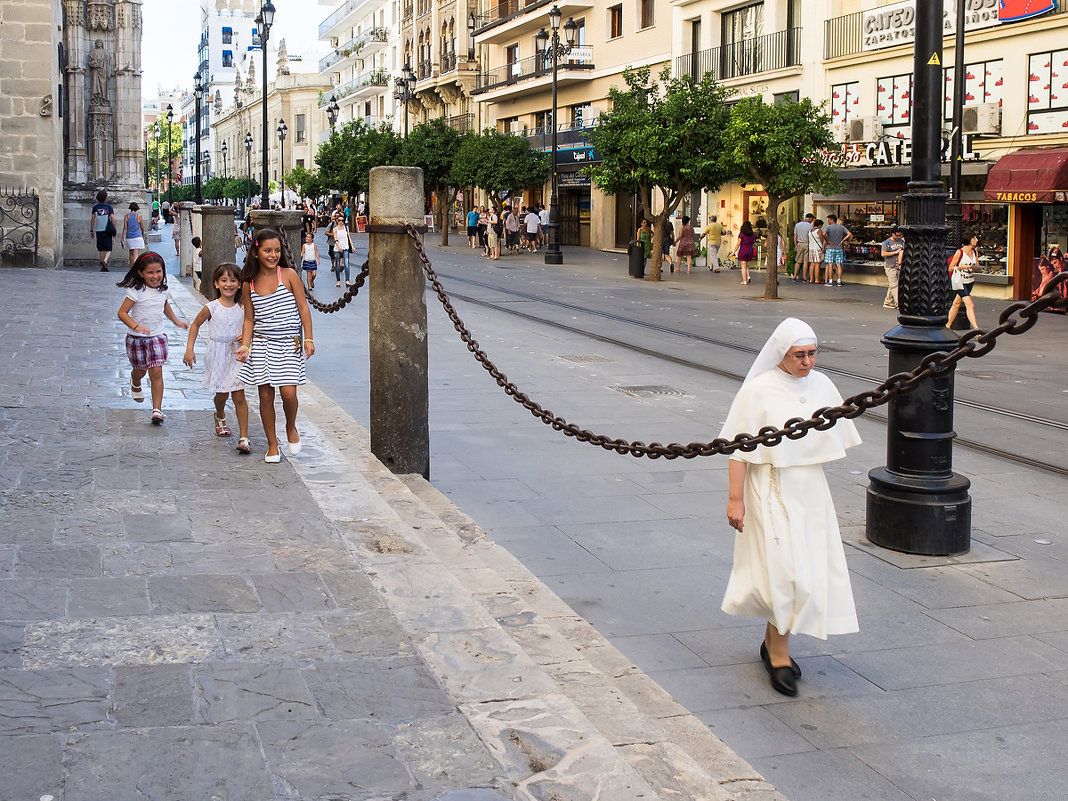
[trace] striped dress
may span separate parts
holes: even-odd
[[[301,320],[294,295],[281,280],[281,271],[279,267],[277,287],[274,292],[261,296],[255,291],[254,282],[249,282],[250,299],[254,309],[254,326],[251,351],[240,372],[239,378],[244,384],[282,386],[305,384],[306,380]]]

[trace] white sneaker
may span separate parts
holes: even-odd
[[[825,285],[827,286],[831,286],[832,285],[832,281],[831,280],[827,280]]]
[[[842,286],[843,284],[841,279],[837,280],[837,286]]]

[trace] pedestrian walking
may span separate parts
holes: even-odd
[[[350,286],[350,254],[352,250],[352,240],[347,224],[343,215],[337,214],[334,219],[333,235],[335,260],[333,266],[337,287],[341,287],[341,272],[344,271],[346,287]]]
[[[307,288],[313,290],[319,261],[319,256],[312,232],[306,232],[305,239],[302,249],[302,274],[307,277]]]
[[[723,225],[719,223],[717,215],[710,215],[709,222],[703,230],[702,235],[706,242],[706,246],[708,257],[708,269],[713,272],[720,272],[720,263],[719,252],[725,231]]]
[[[829,214],[827,218],[828,224],[823,232],[825,244],[824,253],[824,259],[826,266],[826,285],[831,286],[834,282],[832,278],[832,272],[837,274],[836,286],[842,286],[842,267],[844,260],[844,247],[853,237],[846,227],[838,222],[837,215]]]
[[[244,309],[241,303],[240,269],[236,263],[226,262],[215,267],[212,279],[218,297],[202,307],[190,326],[183,363],[191,369],[196,363],[194,346],[201,328],[205,327],[206,349],[204,355],[204,372],[202,387],[214,393],[214,434],[225,438],[232,434],[226,419],[226,404],[228,399],[232,400],[239,429],[237,450],[244,454],[251,453],[249,434],[249,412],[243,384],[239,379],[240,363],[236,358],[236,350],[241,340],[244,318]]]
[[[107,190],[100,190],[96,196],[97,203],[91,208],[90,235],[96,242],[101,272],[109,272],[108,262],[113,248],[113,239],[117,232],[113,207],[106,202],[108,195]]]
[[[169,302],[164,259],[157,253],[147,251],[141,255],[117,286],[126,289],[126,295],[118,311],[117,317],[129,328],[126,338],[126,350],[132,368],[130,383],[131,397],[138,402],[144,401],[142,379],[148,374],[152,399],[151,423],[158,425],[164,421],[162,406],[164,391],[163,368],[168,356],[168,338],[163,329],[165,317],[181,329],[189,329],[189,324],[177,317]]]
[[[504,222],[507,249],[511,253],[516,253],[519,251],[520,243],[519,239],[520,235],[520,221],[517,211],[510,207],[506,207]]]
[[[652,254],[652,229],[647,219],[643,218],[636,233],[635,238],[641,246],[643,250],[643,270],[648,267],[648,262]]]
[[[905,244],[903,231],[896,227],[892,231],[890,237],[882,243],[881,255],[884,260],[884,271],[887,277],[888,285],[887,294],[883,304],[883,308],[897,309],[899,302],[899,282],[901,259]]]
[[[694,258],[697,256],[697,251],[695,239],[696,235],[693,227],[690,223],[691,218],[685,214],[682,218],[682,224],[680,229],[678,243],[676,249],[677,267],[681,273],[683,257],[686,259],[686,273],[690,274]]]
[[[124,216],[122,236],[129,253],[129,262],[131,266],[135,263],[140,253],[145,247],[143,219],[139,213],[139,205],[133,201],[129,206],[129,212]]]
[[[473,249],[477,247],[478,239],[478,229],[479,213],[476,205],[466,214],[466,223],[467,235],[469,243],[469,248]]]
[[[550,211],[542,203],[538,203],[537,206],[540,224],[539,247],[543,244],[547,246],[549,237]],[[555,234],[559,235],[558,230]]]
[[[663,268],[663,260],[666,259],[669,268],[669,272],[673,273],[675,269],[671,253],[671,249],[675,243],[675,234],[673,222],[669,216],[663,221],[662,226],[661,261],[661,271]]]
[[[171,210],[171,216],[173,221],[172,228],[172,237],[176,258],[180,258],[181,227],[180,226],[180,212],[176,203]]]
[[[742,273],[742,279],[740,283],[744,285],[750,283],[749,264],[757,259],[756,236],[752,225],[749,220],[745,220],[740,227],[738,241],[733,253],[741,265]]]
[[[302,217],[302,226],[303,230],[306,234],[310,233],[313,237],[317,230],[317,223],[315,214],[310,204],[305,204]]]
[[[534,253],[537,249],[537,244],[541,228],[539,215],[533,207],[528,207],[524,222],[525,222],[526,239],[529,252]]]
[[[815,219],[812,224],[812,228],[809,235],[809,282],[813,284],[820,284],[826,242],[823,232],[824,221],[820,219]]]
[[[948,313],[947,328],[951,328],[956,317],[963,304],[968,320],[973,329],[979,328],[971,293],[974,282],[973,268],[978,266],[978,237],[974,234],[969,234],[966,239],[967,243],[958,250],[951,259],[949,266],[951,277],[951,289],[955,296]]]
[[[826,431],[810,431],[805,437],[730,455],[728,469],[729,497],[726,511],[728,524],[736,530],[733,566],[721,608],[730,615],[761,617],[767,622],[759,653],[774,689],[788,696],[796,696],[801,669],[789,654],[789,636],[796,633],[821,638],[858,631],[855,606],[834,505],[821,465],[844,457],[846,449],[861,444],[853,421],[844,418]],[[730,440],[742,433],[756,433],[766,426],[778,429],[789,419],[808,419],[818,408],[839,406],[843,399],[829,378],[814,369],[818,350],[817,335],[806,322],[788,317],[777,327],[756,358],[732,404],[720,437]]]
[[[277,231],[265,228],[258,230],[241,276],[244,317],[241,340],[235,358],[244,363],[238,375],[242,383],[257,386],[260,414],[268,445],[264,461],[273,464],[281,460],[276,430],[275,393],[281,394],[289,455],[296,456],[303,447],[295,424],[298,407],[297,386],[306,383],[306,360],[314,354],[311,317],[301,281],[290,262]]]
[[[795,248],[794,281],[806,281],[809,265],[809,236],[814,218],[813,213],[806,213],[803,219],[794,225],[794,244]]]

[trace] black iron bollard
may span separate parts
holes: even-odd
[[[894,550],[927,555],[946,555],[966,552],[970,546],[971,499],[968,493],[970,481],[952,472],[954,376],[950,374],[923,382],[914,393],[892,399],[888,408],[887,465],[869,472],[866,524],[869,541]],[[947,196],[940,180],[941,131],[936,123],[942,117],[942,5],[937,3],[917,4],[914,61],[913,157],[911,179],[904,199],[906,245],[901,272],[899,325],[885,335],[883,342],[890,352],[889,374],[912,370],[927,354],[956,347],[957,337],[947,329],[948,279],[945,257]]]

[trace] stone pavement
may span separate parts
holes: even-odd
[[[440,494],[419,477],[395,478],[369,454],[367,433],[312,384],[301,390],[302,455],[273,466],[234,451],[234,441],[211,435],[211,399],[180,361],[185,333],[172,327],[162,427],[149,426],[147,406],[130,399],[122,325],[114,317],[122,297],[117,272],[2,270],[0,302],[3,383],[0,397],[0,801],[108,799],[387,799],[459,801],[633,799],[782,799],[771,786]],[[172,275],[174,302],[186,320],[195,316],[200,302]],[[263,435],[253,417],[254,454],[262,451]]]

